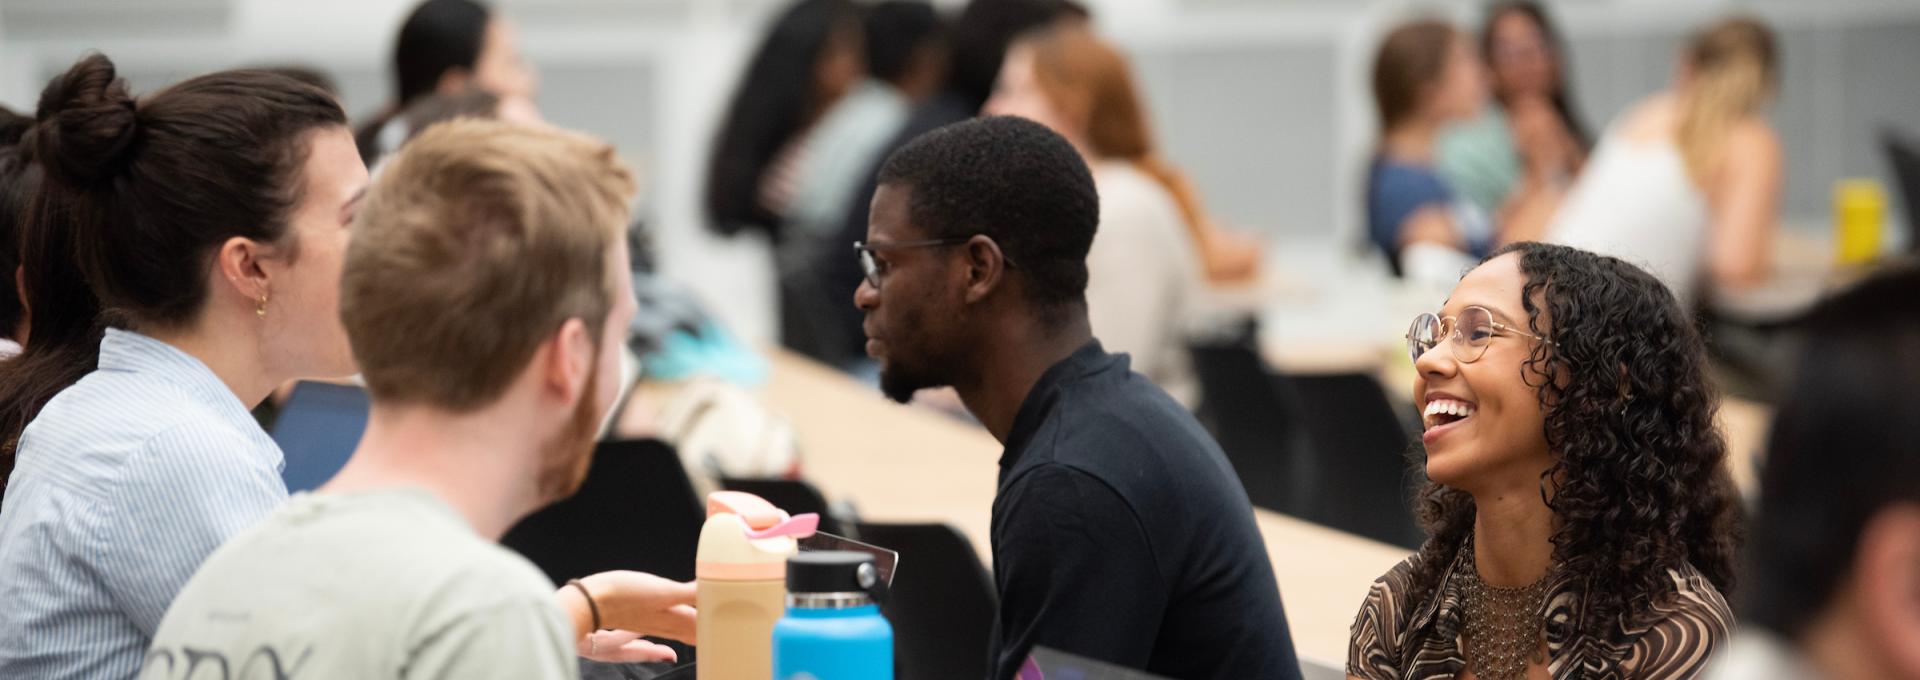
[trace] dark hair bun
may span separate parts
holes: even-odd
[[[36,152],[51,178],[78,187],[92,185],[115,175],[125,167],[137,128],[136,102],[129,93],[125,81],[117,77],[115,66],[106,56],[97,53],[86,56],[47,85],[40,98],[37,116],[41,123],[35,135]]]

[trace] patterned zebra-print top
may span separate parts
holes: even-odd
[[[1623,626],[1618,642],[1575,638],[1574,621],[1584,593],[1564,574],[1550,584],[1545,604],[1545,636],[1549,653],[1548,672],[1554,679],[1677,680],[1699,677],[1714,654],[1728,642],[1734,620],[1730,607],[1716,588],[1691,565],[1669,571],[1676,591],[1651,603],[1651,610],[1629,627]],[[1373,584],[1352,626],[1346,673],[1370,680],[1419,680],[1455,677],[1466,668],[1461,643],[1464,608],[1456,575],[1466,565],[1464,546],[1442,578],[1435,597],[1410,602],[1411,576],[1418,554],[1395,566]]]

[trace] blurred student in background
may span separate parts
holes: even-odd
[[[759,230],[779,244],[784,220],[810,152],[809,135],[835,104],[861,82],[864,72],[860,15],[851,0],[798,0],[776,17],[750,59],[720,124],[707,170],[705,208],[711,228],[726,235]]]
[[[538,90],[538,75],[520,53],[516,25],[486,5],[474,0],[424,0],[407,17],[396,40],[393,59],[395,97],[381,113],[361,125],[354,138],[362,156],[370,160],[396,148],[407,138],[406,131],[389,129],[389,122],[417,101],[432,94],[452,94],[475,88],[507,100],[517,100],[512,106],[530,108]]]
[[[4,508],[7,479],[13,469],[21,433],[56,394],[96,368],[103,328],[97,300],[78,265],[76,231],[41,206],[44,171],[33,159],[35,143],[29,131],[13,147],[0,152],[0,219],[16,230],[0,250],[18,255],[5,280],[18,305],[11,336],[22,346],[17,355],[0,363],[0,509]],[[21,117],[30,130],[34,120]]]
[[[1563,246],[1526,242],[1509,245],[1462,278],[1439,313],[1418,315],[1408,332],[1408,347],[1418,373],[1413,398],[1423,415],[1425,488],[1418,494],[1419,515],[1430,536],[1418,552],[1375,582],[1353,624],[1347,674],[1370,680],[1472,676],[1485,680],[1585,677],[1679,680],[1696,677],[1726,641],[1734,621],[1724,595],[1731,590],[1739,509],[1714,415],[1719,402],[1707,375],[1705,349],[1688,316],[1656,278],[1627,262]]]
[[[978,116],[993,92],[1009,45],[1021,34],[1059,21],[1084,22],[1090,17],[1085,7],[1071,0],[971,0],[954,21],[949,32],[950,58],[942,87],[931,97],[916,107],[887,150],[891,151],[929,131]],[[852,197],[858,208],[859,225],[854,238],[866,231],[866,213],[872,194],[870,186],[865,195]]]
[[[1388,33],[1375,58],[1372,74],[1372,89],[1382,132],[1368,171],[1365,200],[1369,240],[1386,256],[1395,275],[1434,285],[1447,285],[1500,242],[1488,215],[1457,194],[1435,171],[1437,139],[1445,127],[1477,116],[1485,95],[1482,71],[1467,36],[1446,22],[1431,20],[1403,25]]]
[[[27,332],[28,320],[20,285],[21,271],[20,242],[27,217],[27,204],[37,189],[33,185],[38,179],[29,175],[30,162],[19,145],[22,137],[33,125],[33,119],[0,106],[0,362],[19,354]],[[0,489],[4,488],[4,472],[7,468],[0,463]],[[8,446],[0,438],[0,457],[5,457]]]
[[[1695,34],[1683,49],[1672,88],[1638,103],[1612,123],[1548,228],[1549,240],[1617,256],[1650,269],[1691,309],[1702,286],[1735,289],[1756,285],[1768,278],[1783,175],[1781,142],[1764,116],[1776,92],[1779,66],[1773,33],[1756,19],[1738,18],[1721,21]]]
[[[336,99],[311,85],[264,71],[228,71],[192,78],[136,101],[107,58],[96,54],[80,61],[44,89],[31,136],[44,176],[30,231],[72,233],[69,253],[47,252],[48,241],[29,240],[27,287],[34,315],[27,356],[8,364],[7,386],[32,398],[56,392],[19,435],[9,487],[0,507],[0,629],[0,677],[129,678],[135,675],[155,627],[179,588],[214,548],[285,501],[281,451],[247,412],[276,386],[297,377],[340,377],[356,370],[336,309],[341,262],[367,175]],[[75,258],[99,305],[54,306],[45,295],[71,292],[77,282],[48,283],[44,272],[68,270],[60,255]],[[102,309],[108,329],[98,345],[84,345],[87,330]],[[43,352],[71,363],[26,363]]]
[[[871,79],[884,83],[907,101],[909,108],[933,95],[942,84],[949,61],[945,21],[930,3],[919,0],[884,0],[868,8],[864,23],[867,68]]]
[[[930,3],[890,0],[866,9],[862,18],[864,59],[867,75],[826,111],[808,135],[806,156],[796,170],[794,190],[785,219],[789,236],[824,242],[844,217],[845,202],[880,148],[903,123],[912,105],[930,95],[937,81],[945,57],[939,46],[940,18]],[[845,259],[845,245],[836,243],[832,254],[838,259]],[[844,296],[836,296],[835,304],[844,304]]]
[[[850,194],[863,184],[883,147],[905,121],[913,105],[926,98],[939,83],[945,59],[939,15],[930,4],[920,1],[890,0],[866,9],[862,22],[866,77],[839,99],[806,134],[804,150],[791,172],[792,195],[781,218],[779,264],[783,342],[789,347],[831,363],[845,365],[849,357],[833,356],[830,350],[850,345],[842,324],[833,323],[845,313],[846,290],[834,288],[823,273],[846,258],[847,244],[838,238]]]
[[[1543,5],[1531,0],[1503,0],[1489,9],[1480,36],[1480,53],[1489,69],[1492,101],[1478,117],[1453,127],[1440,138],[1435,165],[1440,177],[1497,224],[1529,221],[1535,231],[1551,214],[1565,188],[1578,173],[1592,141],[1572,102],[1568,80],[1570,68],[1566,45]]]
[[[865,238],[876,178],[885,155],[914,138],[936,128],[975,117],[991,95],[1007,46],[1022,32],[1057,21],[1083,21],[1088,17],[1084,7],[1069,0],[971,0],[945,30],[947,54],[945,73],[934,94],[914,106],[905,123],[896,130],[864,174],[863,182],[846,197],[845,218],[836,241],[843,245]],[[857,288],[863,273],[850,257],[829,258],[822,270],[828,289],[839,293],[841,302],[833,316],[825,317],[836,327],[834,345],[823,343],[829,356],[852,357],[852,364],[867,364],[859,311],[844,304],[845,297]]]
[[[0,107],[0,500],[4,500],[20,432],[54,393],[93,368],[99,333],[93,313],[97,306],[67,252],[73,238],[66,229],[56,229],[59,256],[46,255],[49,232],[32,223],[32,204],[40,194],[41,170],[30,158],[31,139],[23,139],[34,125],[34,119]],[[33,331],[32,308],[37,304],[44,309],[76,310],[73,314],[51,313],[41,322],[40,333],[44,346],[30,353],[23,348]],[[40,295],[29,297],[29,277],[45,278],[51,266],[60,283],[51,286],[37,280],[32,285]],[[50,371],[58,374],[36,379]],[[78,300],[63,299],[70,293]]]
[[[363,157],[370,169],[377,169],[381,161],[433,125],[459,118],[497,119],[522,124],[539,124],[545,122],[527,99],[502,97],[482,89],[470,87],[457,92],[429,94],[420,98],[387,122],[383,143],[373,150],[375,155]]]
[[[776,278],[779,282],[779,335],[787,345],[805,345],[808,303],[817,298],[786,285],[789,278],[804,280],[818,241],[792,229],[789,220],[813,181],[838,181],[816,176],[816,160],[838,165],[831,157],[820,159],[820,154],[839,153],[826,135],[863,134],[868,128],[837,122],[828,127],[820,124],[865,78],[861,16],[852,0],[798,0],[776,17],[750,59],[721,121],[708,164],[703,203],[710,228],[727,236],[751,230],[766,235],[774,245]],[[866,112],[844,111],[849,116],[866,117]]]
[[[1152,180],[1177,210],[1181,225],[1200,260],[1205,279],[1215,282],[1243,281],[1257,273],[1260,256],[1259,242],[1219,228],[1207,213],[1191,183],[1161,155],[1129,64],[1116,48],[1096,35],[1085,22],[1060,23],[1019,40],[1010,50],[986,112],[1007,115],[1046,115],[1045,123],[1067,137],[1094,162],[1097,176],[1103,168],[1128,170],[1135,178]],[[1019,108],[1025,113],[997,112],[998,105]]]
[[[1089,275],[1086,297],[1094,332],[1111,351],[1131,354],[1136,370],[1188,405],[1197,397],[1186,345],[1187,316],[1198,302],[1207,278],[1205,246],[1220,243],[1191,183],[1159,154],[1126,60],[1082,23],[1057,24],[1017,40],[1007,52],[995,96],[985,104],[988,114],[1020,116],[1046,125],[1072,143],[1091,167],[1100,197],[1100,227],[1086,261]],[[1246,242],[1244,250],[1231,251],[1233,274],[1247,275],[1259,253]]]
[[[1875,277],[1821,305],[1807,320],[1808,341],[1799,360],[1794,385],[1775,416],[1759,490],[1759,508],[1748,555],[1742,629],[1712,677],[1727,680],[1920,678],[1920,429],[1920,401],[1912,396],[1920,377],[1920,270],[1910,265]]]

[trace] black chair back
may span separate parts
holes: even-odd
[[[528,558],[556,583],[607,570],[637,570],[680,581],[692,580],[699,533],[705,521],[705,506],[692,487],[675,449],[659,439],[604,441],[597,445],[589,474],[576,494],[526,517],[506,533],[501,543]]]
[[[1251,321],[1237,332],[1216,340],[1196,341],[1189,347],[1201,393],[1195,416],[1211,431],[1237,473],[1253,505],[1280,512],[1292,512],[1305,495],[1310,476],[1302,469],[1304,437],[1296,417],[1297,410],[1263,363],[1257,345],[1257,327]]]
[[[894,629],[897,677],[919,680],[977,680],[988,675],[989,640],[996,609],[993,581],[967,538],[947,524],[894,524],[860,523],[855,526],[859,540],[899,552],[901,560],[882,610]]]
[[[1310,445],[1308,455],[1312,481],[1310,493],[1294,514],[1308,520],[1403,547],[1417,548],[1424,539],[1413,512],[1411,498],[1423,477],[1409,465],[1407,456],[1418,443],[1374,376],[1362,373],[1284,376],[1283,382],[1291,391]]]

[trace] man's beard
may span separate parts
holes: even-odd
[[[936,386],[930,381],[908,369],[899,366],[898,362],[891,362],[880,371],[880,387],[884,396],[901,404],[908,404],[918,390]]]
[[[902,404],[908,404],[919,390],[949,386],[961,360],[945,349],[952,346],[949,341],[935,334],[929,334],[923,320],[927,315],[914,310],[901,318],[895,327],[910,330],[902,336],[903,345],[888,344],[888,355],[882,366],[879,377],[882,394],[889,399]],[[957,327],[963,327],[968,321],[968,315],[963,311],[955,312]],[[909,348],[925,350],[915,353]]]
[[[918,336],[911,345],[934,350],[906,356],[894,353],[904,347],[890,345],[888,358],[883,364],[879,377],[882,394],[889,399],[902,404],[908,404],[918,390],[943,387],[951,385],[959,359],[937,349],[937,343],[931,342],[924,336]]]
[[[602,417],[594,403],[597,392],[598,367],[590,374],[581,399],[567,425],[546,445],[542,447],[541,464],[537,480],[537,490],[542,506],[572,496],[583,483],[591,464]]]

